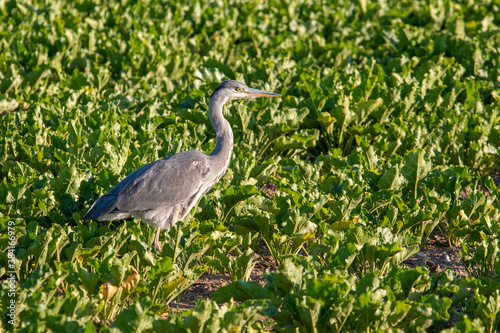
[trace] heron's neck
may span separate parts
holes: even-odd
[[[233,133],[229,122],[224,118],[222,110],[223,106],[227,100],[227,98],[214,96],[210,99],[209,106],[209,117],[216,132],[216,146],[210,155],[217,158],[215,160],[221,162],[221,168],[225,171],[229,165],[233,148]]]

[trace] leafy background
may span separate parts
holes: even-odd
[[[493,332],[500,329],[499,189],[494,180],[500,163],[500,76],[500,3],[496,1],[222,1],[33,1],[0,1],[0,182],[0,258],[2,330],[23,332],[162,331],[296,331],[422,331]],[[155,230],[132,220],[113,223],[81,222],[81,217],[98,197],[139,166],[182,150],[197,149],[209,153],[214,146],[214,133],[207,116],[208,96],[226,77],[242,81],[250,86],[283,94],[281,99],[231,103],[224,109],[235,133],[235,149],[228,173],[182,223],[162,235],[163,251],[160,255],[150,247]],[[451,270],[432,275],[426,266],[410,269],[400,265],[439,233],[448,246],[458,246],[467,276],[455,276]],[[203,274],[223,273],[231,283],[184,313],[174,314],[168,306]],[[15,326],[7,323],[7,259],[9,220],[15,224],[17,290]],[[264,273],[266,282],[261,285],[249,278],[256,262],[269,259],[280,266]],[[277,192],[269,198],[259,190],[265,185],[275,184]],[[272,259],[260,255],[264,247]]]

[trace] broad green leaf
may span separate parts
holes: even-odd
[[[405,157],[405,163],[401,171],[402,175],[407,179],[409,183],[413,185],[414,198],[417,198],[417,192],[418,184],[422,179],[426,177],[428,173],[431,169],[431,162],[425,160],[423,150],[419,150],[417,151],[408,153]]]
[[[125,309],[119,313],[115,319],[110,331],[125,332],[137,332],[146,330],[151,329],[154,318],[148,311],[149,306],[150,308],[151,300],[147,298],[133,304],[127,309]]]
[[[267,289],[263,287],[258,283],[253,281],[246,282],[246,281],[239,280],[232,283],[227,286],[221,287],[211,295],[211,299],[218,303],[227,302],[232,299],[243,302],[247,300],[254,299],[264,299],[262,300],[270,299],[277,307],[279,304],[278,300],[272,292]]]

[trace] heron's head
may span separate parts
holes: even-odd
[[[221,95],[226,97],[232,100],[237,99],[241,99],[263,97],[278,97],[282,95],[276,93],[250,88],[243,83],[237,81],[231,80],[223,81],[213,93],[211,97],[215,95]]]

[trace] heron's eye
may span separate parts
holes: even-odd
[[[240,87],[237,87],[236,90],[237,91],[241,91],[244,90]]]

